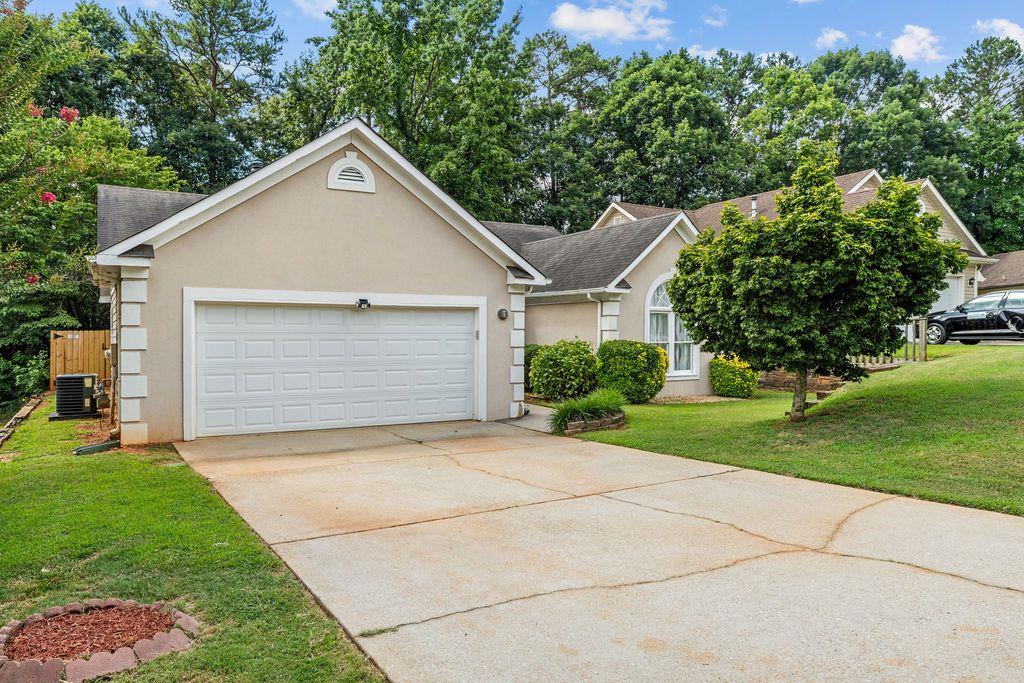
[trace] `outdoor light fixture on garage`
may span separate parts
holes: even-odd
[[[509,317],[509,312],[506,308],[502,308],[498,310],[498,318],[501,320],[505,320]]]
[[[371,305],[368,299],[362,298],[356,302],[357,309],[362,310],[366,310],[370,309]]]
[[[968,281],[968,285],[969,287],[973,287],[975,285],[975,281],[976,281],[974,277],[970,277]]]

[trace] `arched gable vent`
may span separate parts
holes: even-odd
[[[328,174],[327,187],[331,189],[375,193],[375,182],[373,173],[369,166],[357,157],[357,152],[348,151],[343,159],[339,160],[332,165]]]

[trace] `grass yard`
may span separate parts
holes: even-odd
[[[171,448],[163,447],[140,454],[119,452],[73,457],[69,451],[82,440],[73,422],[46,422],[53,401],[42,404],[0,453],[0,476],[0,624],[55,605],[93,597],[133,598],[141,602],[168,601],[201,620],[205,632],[189,651],[153,660],[116,680],[149,681],[371,681],[382,680],[331,619],[313,601],[290,572],[203,479],[186,467]]]
[[[759,392],[756,399],[740,402],[627,407],[628,425],[624,430],[587,433],[582,438],[793,476],[1015,514],[1024,516],[1024,346],[966,346],[954,344],[929,349],[933,361],[876,374],[859,384],[851,384],[810,410],[804,423],[790,424],[784,417],[792,395],[779,392]]]

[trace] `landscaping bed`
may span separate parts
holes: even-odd
[[[322,611],[291,573],[206,482],[187,467],[170,447],[156,447],[140,452],[113,451],[85,456],[70,455],[90,429],[77,429],[74,422],[47,422],[52,397],[20,426],[0,452],[0,482],[0,626],[58,605],[80,602],[98,594],[130,598],[141,604],[162,603],[196,617],[203,624],[202,637],[186,650],[141,664],[130,673],[132,681],[230,680],[245,681],[379,681],[383,678],[344,635],[337,622]]]

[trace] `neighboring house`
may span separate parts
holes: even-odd
[[[563,235],[551,227],[500,223],[485,223],[491,230],[553,280],[550,285],[533,287],[527,295],[526,343],[548,344],[563,338],[580,338],[597,346],[606,339],[628,338],[660,344],[668,351],[670,362],[668,380],[660,396],[696,395],[710,393],[708,378],[709,353],[702,353],[689,335],[684,324],[672,311],[664,288],[673,271],[678,251],[705,229],[721,230],[721,212],[726,202],[714,203],[692,211],[613,201],[589,230]],[[922,209],[939,213],[942,218],[941,237],[959,242],[970,263],[963,272],[951,274],[934,310],[944,310],[977,295],[979,267],[993,262],[929,180],[919,180]],[[884,179],[874,169],[836,177],[848,212],[872,202]],[[778,190],[727,200],[748,215],[775,218]]]
[[[993,259],[999,259],[995,264],[983,266],[979,288],[979,294],[1017,289],[1024,289],[1024,249],[1019,251],[1007,252],[993,255]]]
[[[462,419],[494,420],[522,414],[525,291],[550,282],[536,267],[499,239],[417,170],[365,124],[355,119],[214,195],[207,196],[104,186],[99,190],[99,251],[90,261],[95,278],[110,289],[117,405],[122,443],[162,442],[203,436]]]

